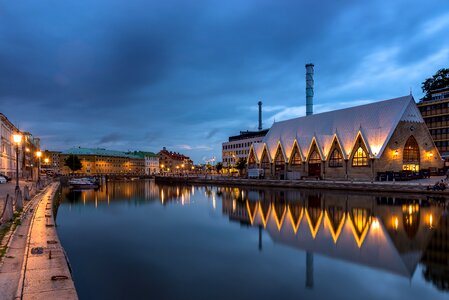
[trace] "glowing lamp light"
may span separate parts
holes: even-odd
[[[13,138],[14,143],[19,144],[20,144],[20,143],[22,140],[22,135],[20,134],[15,134],[14,133]]]
[[[427,157],[429,160],[432,156],[433,158],[433,153],[431,152],[427,152]]]
[[[184,168],[186,166],[183,164],[181,164],[181,168]]]
[[[164,168],[164,164],[161,164],[161,168],[163,169]]]
[[[373,230],[377,230],[381,227],[380,226],[378,219],[377,218],[373,220],[372,226]]]
[[[393,226],[395,230],[399,230],[398,229],[399,222],[398,217],[394,217],[393,220]]]
[[[39,159],[42,155],[42,152],[41,151],[37,151],[36,154],[36,155]]]
[[[44,161],[47,165],[49,162],[49,158],[45,158]]]
[[[396,157],[399,155],[399,151],[398,150],[394,150],[393,152],[393,156]]]
[[[193,170],[196,168],[193,166],[190,168]]]

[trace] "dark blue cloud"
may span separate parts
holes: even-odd
[[[319,111],[407,94],[412,87],[416,99],[421,98],[420,83],[438,69],[446,66],[449,59],[449,41],[443,37],[449,35],[449,9],[443,0],[415,1],[266,1],[120,1],[116,0],[86,1],[9,1],[0,5],[0,105],[2,112],[23,128],[42,138],[43,146],[50,149],[63,149],[74,146],[109,146],[120,150],[137,149],[157,151],[163,146],[186,153],[198,161],[205,157],[220,156],[221,142],[242,130],[257,129],[257,113],[254,108],[260,98],[267,105],[280,108],[264,113],[264,126],[269,126],[273,120],[298,115],[304,110],[304,63],[315,62],[315,102]]]

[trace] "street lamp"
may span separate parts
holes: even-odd
[[[41,159],[42,153],[41,151],[37,151],[36,154],[36,155],[38,158],[38,178],[37,180],[39,183],[40,179],[40,175]]]
[[[13,136],[13,140],[16,145],[16,187],[16,191],[19,190],[20,190],[19,183],[19,144],[20,144],[22,139],[22,135],[20,134],[14,134]]]

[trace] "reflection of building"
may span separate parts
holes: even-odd
[[[378,172],[408,170],[417,171],[421,169],[442,167],[442,160],[423,119],[412,96],[406,96],[398,98],[355,107],[322,113],[274,123],[262,142],[252,146],[248,158],[248,168],[262,168],[266,177],[282,179],[286,178],[295,179],[304,176],[331,178],[348,178],[373,179]]]
[[[411,279],[443,210],[437,206],[430,206],[426,200],[415,197],[408,199],[393,198],[394,205],[385,204],[377,196],[355,194],[351,195],[335,193],[314,193],[298,191],[263,190],[257,191],[221,189],[223,204],[223,213],[229,215],[229,219],[256,227],[263,227],[274,241],[304,250],[308,253],[307,262],[313,262],[312,254],[317,253],[388,271]],[[312,286],[314,280],[307,275],[307,285]],[[420,200],[427,205],[418,205]],[[240,199],[235,195],[244,195]]]
[[[439,224],[435,224],[436,226],[435,231],[421,261],[424,266],[423,274],[425,279],[433,283],[439,290],[449,291],[449,218],[447,214],[440,219]]]
[[[92,175],[145,175],[145,170],[144,159],[140,156],[119,151],[109,150],[97,148],[98,149],[88,148],[83,148],[74,148],[64,151],[60,154],[60,166],[62,166],[61,171],[62,174],[70,174],[70,169],[66,166],[64,166],[64,162],[67,157],[72,154],[78,156],[82,163],[82,169],[76,173]]]
[[[422,100],[417,106],[421,112],[422,116],[428,127],[437,147],[443,157],[448,156],[449,152],[449,87],[433,91],[430,100]]]
[[[162,172],[181,173],[190,171],[193,165],[193,161],[188,157],[182,154],[174,152],[169,151],[164,147],[158,154],[160,166]]]

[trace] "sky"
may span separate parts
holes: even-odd
[[[274,122],[305,115],[305,63],[315,63],[315,86],[314,109],[316,113],[412,94],[417,102],[423,96],[420,83],[440,69],[449,67],[449,4],[446,0],[346,1],[212,0],[121,1],[117,0],[22,1],[3,1],[0,5],[0,111],[18,127],[40,138],[42,149],[63,150],[73,147],[104,148],[114,150],[140,150],[157,152],[163,148],[189,155],[196,163],[203,163],[213,157],[221,161],[221,143],[242,130],[256,130],[258,125],[257,101],[263,101],[263,128],[269,128]]]

